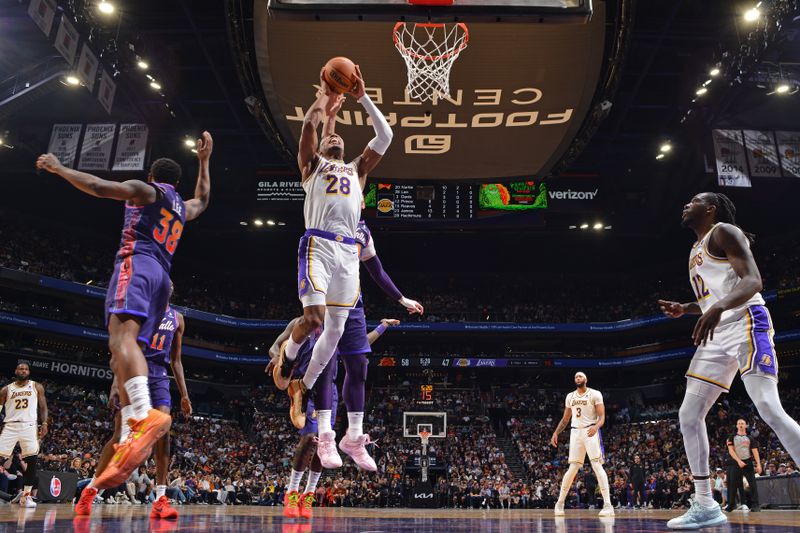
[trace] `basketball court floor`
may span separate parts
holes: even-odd
[[[476,510],[442,509],[427,510],[413,509],[316,509],[313,521],[288,520],[281,517],[281,508],[245,506],[191,506],[177,507],[181,515],[177,521],[149,519],[149,506],[96,506],[91,517],[74,518],[71,505],[40,505],[37,509],[25,510],[13,505],[0,507],[0,531],[20,531],[89,533],[198,531],[209,532],[279,531],[283,533],[338,532],[505,532],[572,533],[595,532],[666,532],[665,521],[679,513],[668,511],[618,511],[616,518],[599,520],[595,511],[572,511],[563,519],[555,519],[550,510]],[[800,511],[764,511],[750,514],[734,513],[729,515],[730,523],[722,527],[703,529],[710,532],[728,532],[767,533],[800,532]]]

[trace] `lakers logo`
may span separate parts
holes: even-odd
[[[387,213],[393,210],[393,202],[389,199],[384,198],[379,201],[377,205],[377,209],[382,213]]]
[[[317,412],[315,409],[313,412],[312,410],[311,417],[312,419],[316,419],[317,417]]]
[[[340,235],[336,235],[335,239],[337,242],[341,242],[343,241],[343,237]]]
[[[299,285],[301,290],[306,288],[306,281],[305,279],[301,279]]]
[[[764,367],[768,367],[772,366],[773,360],[771,355],[769,354],[763,354],[760,362],[759,365]]]

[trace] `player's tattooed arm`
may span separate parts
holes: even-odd
[[[554,447],[558,447],[558,435],[568,426],[571,416],[571,410],[569,407],[565,407],[564,413],[551,438],[550,444]]]
[[[39,435],[39,439],[43,438],[47,435],[48,429],[48,422],[49,412],[44,387],[43,385],[37,382],[36,385],[38,408],[38,419],[40,422]]]
[[[369,344],[371,345],[390,327],[399,325],[400,321],[396,319],[391,319],[383,318],[381,322],[373,331],[369,332],[367,336]]]
[[[146,205],[152,203],[156,200],[156,191],[151,185],[139,180],[129,180],[122,182],[106,180],[90,174],[71,169],[63,165],[54,154],[48,153],[39,156],[36,163],[37,168],[59,175],[80,191],[99,198],[104,198],[130,202],[136,205]]]
[[[210,201],[210,174],[209,167],[211,154],[213,150],[213,139],[208,131],[204,131],[200,139],[196,140],[196,147],[199,166],[194,198],[185,202],[186,212],[186,220],[194,220],[207,209]]]

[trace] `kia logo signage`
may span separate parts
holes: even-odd
[[[416,499],[433,499],[434,495],[432,492],[428,492],[430,493],[416,493],[412,496]]]

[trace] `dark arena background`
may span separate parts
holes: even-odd
[[[6,0],[0,4],[0,345],[5,420],[0,441],[0,522],[3,531],[277,531],[288,532],[425,531],[668,532],[667,521],[699,509],[710,483],[716,521],[708,531],[800,532],[800,473],[798,469],[800,398],[800,3],[796,0],[340,0]],[[331,421],[337,442],[362,442],[378,471],[361,470],[342,448],[343,467],[324,469],[319,478],[303,471],[325,444],[311,431],[300,454],[288,396],[265,370],[289,321],[304,314],[298,291],[318,290],[310,269],[313,252],[297,245],[307,228],[298,158],[326,60],[345,55],[359,65],[367,94],[393,131],[392,144],[365,184],[363,213],[383,267],[404,297],[420,303],[425,312],[411,314],[360,268],[366,332],[383,331],[369,353],[361,438],[350,388],[359,376],[345,354],[333,357],[339,411]],[[172,390],[165,483],[157,480],[158,444],[143,466],[93,498],[103,446],[112,436],[119,393],[111,390],[116,372],[132,410],[142,403],[126,361],[142,361],[134,333],[128,345],[110,328],[161,322],[163,310],[126,314],[141,280],[153,280],[136,262],[148,251],[136,230],[153,199],[173,198],[170,186],[144,186],[154,160],[169,156],[183,168],[176,211],[153,223],[151,242],[172,254],[173,307],[185,317],[177,345],[184,378],[158,378]],[[698,312],[726,296],[699,275],[704,269],[729,272],[716,285],[761,292],[769,315],[757,304],[741,312],[742,371],[762,373],[727,385],[722,378],[689,370],[698,316],[666,317],[657,301],[689,302]],[[706,263],[694,253],[691,216],[721,211],[720,193],[736,204],[735,223],[754,235],[755,275],[729,245],[749,256],[734,226],[719,227],[702,245]],[[350,93],[334,118],[350,162],[372,139],[381,121]],[[692,471],[686,446],[697,447],[703,412],[692,416],[686,405],[700,386],[716,391],[707,416],[709,472]],[[560,488],[569,469],[570,442],[592,424],[602,425],[585,460],[565,495]],[[574,402],[579,372],[602,394],[605,416],[587,422]],[[775,407],[753,400],[743,382],[775,383],[786,415],[775,423]],[[22,367],[44,390],[35,409],[19,399]],[[211,134],[210,199],[196,185],[208,148],[202,133]],[[156,351],[177,323],[162,328],[138,344]],[[350,194],[343,180],[311,203]],[[118,450],[132,449],[145,430],[136,424]],[[82,188],[63,178],[81,173],[101,178]],[[51,152],[64,167],[36,165]],[[324,422],[312,405],[306,424]],[[599,440],[604,461],[589,461]],[[107,325],[107,291],[116,310]],[[26,441],[21,424],[42,435]],[[320,405],[319,381],[307,394]],[[716,328],[718,346],[732,333]],[[349,246],[347,234],[328,246]]]

